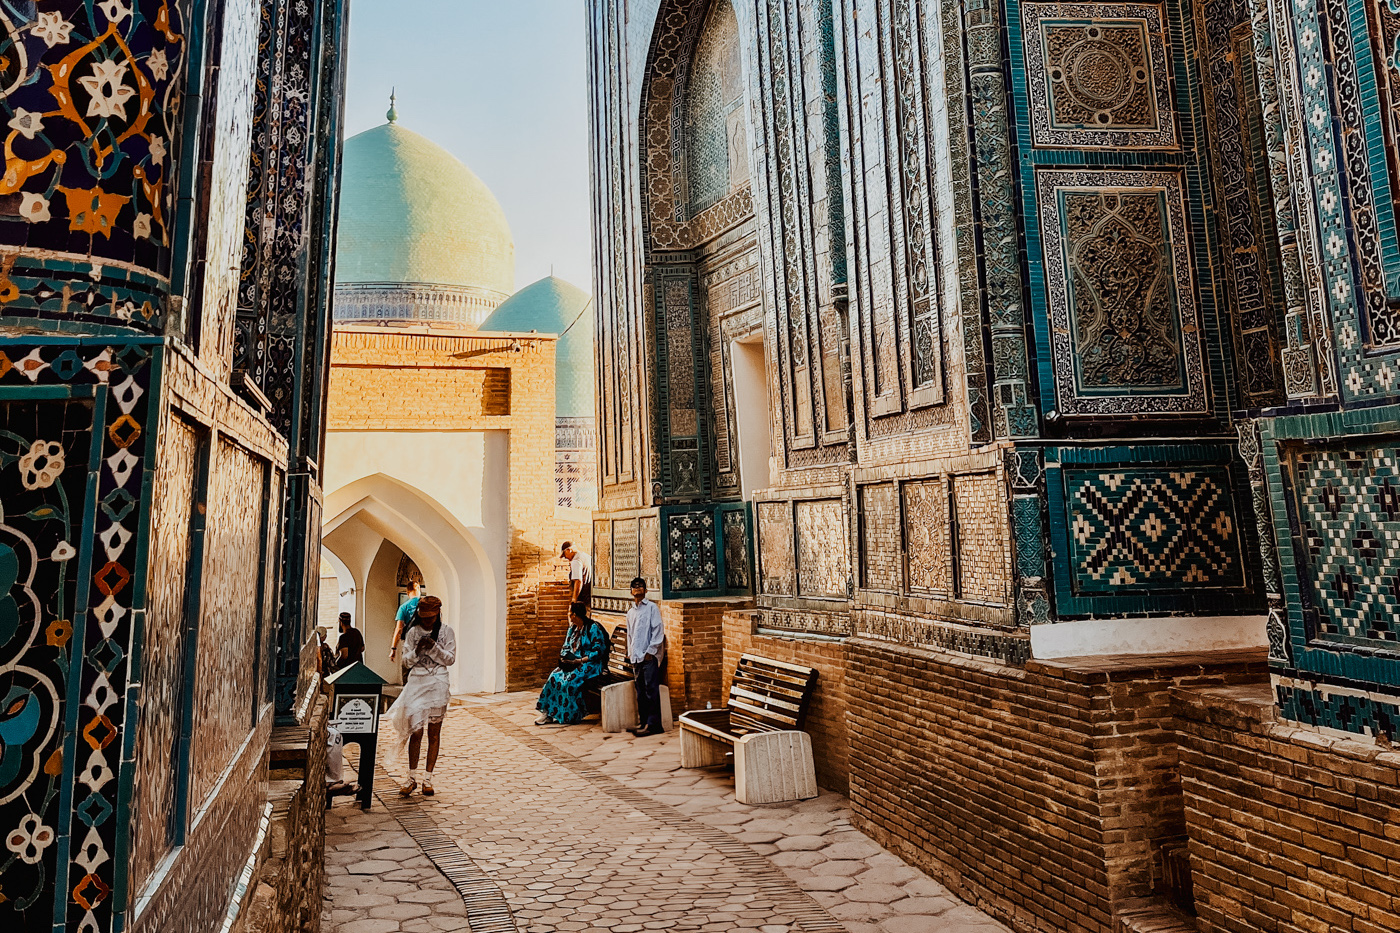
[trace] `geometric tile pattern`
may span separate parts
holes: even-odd
[[[1194,466],[1189,470],[1176,471],[1155,467],[1065,470],[1064,478],[1070,506],[1069,559],[1076,593],[1105,593],[1172,588],[1232,588],[1244,585],[1244,567],[1238,518],[1235,513],[1229,470],[1223,466]]]
[[[667,599],[744,595],[752,593],[752,533],[745,503],[663,507],[660,514],[665,560],[661,597]]]
[[[1393,741],[1400,733],[1400,697],[1349,690],[1315,689],[1312,685],[1295,681],[1277,683],[1276,698],[1282,717],[1288,720],[1350,733],[1374,736],[1384,735]]]
[[[1301,568],[1317,615],[1317,637],[1362,642],[1395,649],[1400,638],[1400,448],[1393,446],[1354,449],[1302,450],[1293,457],[1292,471],[1304,549]]]
[[[1207,412],[1209,404],[1205,388],[1206,368],[1196,305],[1182,175],[1176,171],[1115,172],[1042,170],[1037,172],[1057,407],[1063,415],[1183,414]]]
[[[1032,100],[1032,130],[1035,146],[1046,148],[1111,148],[1116,149],[1175,148],[1177,144],[1172,108],[1162,10],[1156,5],[1095,5],[1027,4],[1023,9],[1027,79]]]

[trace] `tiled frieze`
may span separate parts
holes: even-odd
[[[846,520],[846,505],[843,499],[795,502],[795,513],[798,595],[805,597],[846,599],[851,593],[851,570],[849,556],[849,533]]]
[[[171,0],[134,0],[133,4],[60,1],[37,9],[33,3],[14,7],[0,22],[5,52],[0,78],[9,126],[0,194],[12,202],[0,227],[0,300],[11,315],[112,324],[162,334],[166,323],[172,264],[179,248],[175,224],[182,180],[178,164],[183,152],[184,99],[188,77],[190,3]]]
[[[1039,192],[1057,407],[1062,415],[1204,414],[1209,411],[1204,353],[1194,288],[1183,183],[1178,172],[1112,172],[1040,170],[1035,177]]]
[[[792,504],[787,501],[774,502],[760,502],[755,505],[758,533],[760,580],[760,593],[769,596],[796,596],[796,573],[794,557]]]
[[[1400,733],[1400,696],[1351,688],[1320,685],[1308,681],[1284,677],[1277,680],[1275,687],[1276,702],[1283,717],[1288,720],[1338,732],[1391,738]]]
[[[1177,140],[1171,97],[1165,25],[1161,6],[1140,4],[1062,4],[1028,3],[1021,7],[1025,25],[1027,78],[1033,98],[1042,105],[1032,109],[1032,137],[1037,147],[1139,149],[1176,148]]]

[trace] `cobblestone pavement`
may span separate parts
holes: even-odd
[[[1003,933],[1006,929],[852,828],[846,798],[829,792],[800,803],[751,807],[734,801],[732,774],[680,769],[677,734],[641,739],[602,733],[598,726],[534,727],[534,695],[516,694],[455,704],[444,730],[434,798],[414,798],[419,808],[502,892],[522,933],[604,930],[620,933],[662,930],[752,933]],[[429,862],[381,804],[365,814],[347,801],[338,802],[328,827],[326,931],[337,933],[415,933],[428,930],[472,930],[462,906],[448,880],[425,869]]]

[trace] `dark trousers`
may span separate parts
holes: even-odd
[[[660,668],[655,656],[647,655],[642,662],[633,665],[635,687],[640,725],[659,730],[661,725],[659,690],[660,682]]]

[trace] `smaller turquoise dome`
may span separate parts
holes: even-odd
[[[556,348],[556,418],[594,418],[594,326],[590,296],[567,281],[551,276],[525,287],[499,306],[479,327],[479,331],[525,333],[532,331],[560,335]]]

